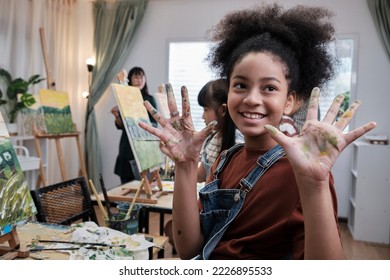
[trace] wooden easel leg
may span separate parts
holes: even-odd
[[[149,199],[152,195],[151,187],[149,181],[148,177],[147,176],[147,171],[144,171],[140,173],[141,178],[145,179],[144,180],[144,183],[143,187],[146,194]]]
[[[81,151],[81,146],[79,136],[77,136],[76,139],[79,155],[80,163],[80,167],[82,174],[86,179],[87,182],[88,180],[88,179],[86,167],[83,155]]]
[[[157,185],[160,191],[164,190],[163,189],[163,185],[162,182],[161,177],[158,170],[153,171],[156,173],[156,177]]]
[[[155,179],[157,184],[157,185],[160,191],[162,191],[163,186],[161,177],[159,173],[159,170],[154,170],[151,174],[150,178],[149,179],[149,184],[152,184]]]
[[[42,182],[40,173],[37,177],[36,184],[36,188],[40,188],[38,187],[40,186]]]
[[[35,137],[35,144],[37,155],[40,160],[39,162],[40,170],[40,174],[38,177],[36,188],[39,188],[40,186],[40,181],[38,181],[40,177],[40,179],[42,182],[43,187],[47,186],[46,179],[45,171],[43,165],[42,157],[42,153],[40,145],[40,141],[38,137]]]
[[[0,236],[0,244],[2,244],[6,242],[8,242],[9,246],[0,246],[0,260],[10,260],[19,257],[25,258],[29,256],[29,251],[27,250],[19,250],[20,246],[20,242],[16,229],[15,227],[12,231],[4,235]]]
[[[66,173],[64,161],[60,140],[61,139],[57,138],[55,140],[56,144],[57,152],[60,165],[60,169],[62,177],[63,182],[64,181],[68,179],[68,177]]]

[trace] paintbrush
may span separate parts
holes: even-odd
[[[100,172],[99,177],[100,183],[104,198],[105,204],[106,207],[109,220],[111,220],[112,214],[110,210],[110,202],[108,196],[107,191],[105,187],[104,181],[101,173]]]
[[[144,183],[145,179],[143,177],[141,181],[141,182],[135,194],[135,196],[134,196],[131,204],[126,215],[125,220],[129,219],[133,208],[137,197],[138,197],[138,195]]]
[[[33,248],[32,248],[28,251],[32,252],[47,251],[56,251],[73,250],[77,250],[81,248],[90,249],[88,250],[93,250],[101,249],[103,248],[94,246],[80,247],[72,247],[54,248],[48,248],[37,246],[39,247]],[[108,248],[110,248],[109,246]]]
[[[86,245],[95,246],[114,247],[121,247],[123,248],[127,246],[125,245],[108,244],[96,242],[85,242],[69,241],[51,240],[37,240],[38,242],[45,243],[58,243],[69,244],[73,244],[82,246]]]
[[[92,181],[93,180],[89,180],[90,186],[91,189],[94,194],[100,210],[102,213],[105,220],[109,220],[108,216],[102,204],[95,187]]]

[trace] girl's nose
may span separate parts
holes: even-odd
[[[252,105],[258,105],[262,103],[261,96],[258,92],[259,91],[254,90],[250,90],[245,97],[243,101],[245,104]]]

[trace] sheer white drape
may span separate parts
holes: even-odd
[[[73,120],[81,134],[83,140],[86,100],[80,95],[84,91],[88,91],[88,75],[85,60],[92,55],[92,44],[93,34],[91,1],[85,0],[0,0],[0,66],[6,69],[15,77],[29,77],[33,74],[39,74],[43,77],[47,77],[43,58],[39,28],[44,28],[48,55],[49,67],[58,90],[68,92],[70,100]],[[75,139],[64,139],[61,142],[68,175],[70,177],[76,177],[79,169],[79,158]],[[50,140],[49,151],[50,156],[49,161],[48,179],[49,184],[62,181],[61,175],[58,166],[58,160],[55,145]],[[36,94],[40,88],[47,88],[47,84],[43,82],[33,89]]]

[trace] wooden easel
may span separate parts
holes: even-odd
[[[15,227],[12,231],[4,235],[0,236],[0,244],[2,244],[8,242],[9,246],[0,246],[0,260],[9,260],[14,259],[18,257],[23,258],[27,258],[29,255],[29,250],[24,249],[20,249],[20,243],[17,232]]]
[[[43,28],[39,28],[41,43],[45,67],[47,78],[46,77],[47,83],[47,88],[50,89],[55,89],[55,82],[52,77],[51,69],[50,69],[48,61],[48,57],[46,43],[45,35],[44,30]]]
[[[56,143],[57,153],[60,165],[61,176],[63,181],[69,179],[65,169],[64,159],[62,153],[62,149],[60,141],[63,138],[75,137],[79,154],[81,169],[80,174],[83,175],[88,183],[88,180],[85,163],[83,155],[81,151],[81,146],[79,138],[80,132],[78,132],[75,126],[75,132],[71,133],[59,134],[47,134],[39,132],[34,128],[35,143],[37,154],[40,159],[40,174],[37,179],[36,186],[38,188],[40,187],[41,181],[43,186],[47,186],[46,178],[44,168],[43,169],[42,153],[40,145],[40,139],[54,139]],[[51,70],[49,66],[47,49],[46,44],[45,32],[43,28],[39,28],[42,49],[45,67],[47,78],[47,88],[53,90],[56,88],[56,84],[52,76]]]
[[[161,178],[157,169],[151,172],[149,179],[147,175],[147,171],[140,172],[140,176],[144,179],[144,183],[143,188],[141,191],[141,195],[138,195],[135,199],[136,202],[141,203],[153,204],[157,204],[159,196],[164,195],[168,193],[162,190],[163,187]],[[110,201],[118,201],[131,202],[134,200],[134,196],[130,194],[136,193],[137,189],[127,187],[123,187],[122,192],[118,195],[109,195],[108,197]],[[151,185],[155,180],[158,187],[158,190],[152,190]]]
[[[40,145],[40,139],[54,139],[56,143],[57,153],[60,166],[61,175],[63,181],[69,180],[65,167],[64,159],[63,157],[61,143],[61,139],[66,138],[75,138],[77,145],[79,155],[80,163],[80,171],[81,175],[85,177],[86,181],[88,181],[88,178],[84,158],[82,153],[80,141],[79,137],[81,132],[76,131],[72,133],[56,134],[50,134],[40,133],[34,130],[35,143],[37,154],[40,159],[40,174],[37,179],[37,187],[38,189],[42,181],[42,186],[47,186],[45,171],[43,166],[41,146]]]
[[[156,204],[159,198],[163,193],[162,191],[163,187],[161,177],[157,169],[150,172],[150,178],[148,178],[148,171],[144,171],[140,172],[140,178],[144,179],[143,190],[141,190],[141,195],[147,196],[145,198],[138,196],[135,199],[136,202]],[[109,196],[109,199],[115,201],[121,201],[132,202],[135,198],[133,196],[128,196],[129,193],[135,193],[137,189],[127,188],[123,188],[122,193],[118,196]],[[127,71],[124,69],[117,74],[118,83],[123,85],[127,85],[128,81],[127,80]],[[157,191],[152,191],[151,184],[155,179],[159,190]]]

